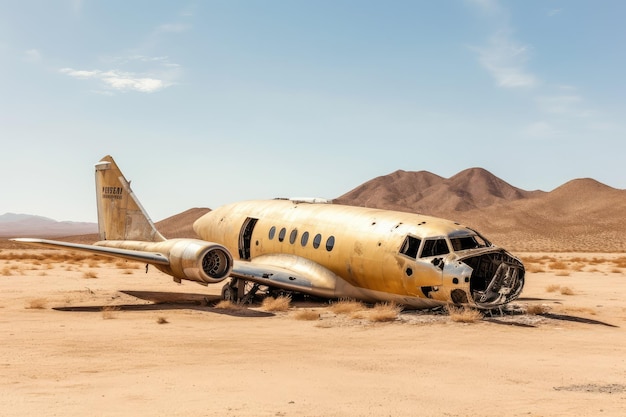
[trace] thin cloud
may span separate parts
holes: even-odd
[[[29,49],[24,52],[24,57],[26,61],[33,63],[38,63],[42,61],[42,55],[40,51],[36,49]]]
[[[570,95],[542,96],[536,98],[539,109],[546,113],[565,115],[575,115],[582,116],[583,114],[579,108],[583,100],[579,95]]]
[[[133,56],[107,58],[105,62],[114,69],[104,70],[97,69],[87,70],[68,68],[61,68],[60,72],[70,77],[81,80],[95,80],[100,82],[104,89],[110,91],[127,92],[132,91],[144,93],[153,93],[173,85],[180,72],[180,65],[170,62],[167,56],[152,57],[141,55],[132,55]]]
[[[474,48],[478,53],[480,63],[490,74],[495,79],[496,83],[499,87],[510,88],[519,88],[532,87],[536,85],[537,81],[536,77],[525,69],[525,65],[529,58],[530,47],[519,43],[512,39],[504,33],[499,33],[490,39],[487,46]]]
[[[89,71],[85,70],[77,70],[70,68],[64,68],[59,71],[71,77],[84,80],[89,79],[95,79],[102,82],[111,89],[123,92],[130,91],[134,91],[146,93],[153,93],[171,85],[160,79],[143,76],[137,74],[113,70],[108,71],[94,70]]]
[[[560,14],[563,12],[563,9],[551,9],[553,10],[548,11],[548,16],[552,17]]]
[[[168,33],[178,33],[187,31],[190,27],[189,25],[180,23],[170,23],[166,24],[163,24],[157,27],[156,31],[159,33],[165,32]]]

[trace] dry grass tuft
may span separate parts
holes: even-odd
[[[276,298],[270,297],[266,297],[263,301],[261,307],[266,311],[287,311],[290,307],[291,297],[285,296],[280,296]]]
[[[557,272],[554,274],[557,276],[570,276],[570,272],[568,271],[562,270]]]
[[[320,318],[320,313],[314,310],[299,310],[294,314],[294,318],[297,320],[310,321],[319,320]]]
[[[385,322],[394,321],[398,319],[398,317],[402,310],[402,307],[392,302],[388,303],[377,303],[369,312],[369,320],[373,322]]]
[[[533,315],[538,315],[547,313],[550,310],[548,306],[540,304],[531,304],[526,307],[526,314]]]
[[[336,314],[353,314],[356,312],[361,311],[366,309],[366,306],[361,302],[353,300],[340,300],[340,301],[333,303],[328,307],[330,311]]]
[[[560,285],[556,284],[551,284],[546,287],[546,291],[549,292],[555,292],[559,290],[560,289]]]
[[[560,289],[560,293],[563,295],[574,295],[575,293],[571,288],[567,287],[561,287]]]
[[[468,323],[474,323],[481,320],[483,317],[482,313],[479,311],[465,306],[461,307],[456,307],[452,305],[449,305],[445,307],[451,319],[453,322]]]
[[[168,319],[162,316],[159,316],[157,319],[157,323],[160,324],[166,324],[170,322],[167,320]]]
[[[568,266],[566,262],[560,261],[554,261],[549,264],[548,267],[553,270],[563,270],[568,269]]]
[[[229,300],[222,300],[213,307],[217,309],[230,310],[239,310],[243,309],[243,306],[239,304],[233,302]]]
[[[120,308],[116,306],[107,306],[102,308],[102,318],[106,320],[107,319],[114,319],[117,317],[116,312],[120,310]]]
[[[92,279],[93,279],[97,278],[97,274],[95,271],[91,271],[85,271],[83,274],[83,278]]]
[[[37,298],[29,301],[26,307],[28,309],[45,309],[47,305],[47,300],[44,298]]]

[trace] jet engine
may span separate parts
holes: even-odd
[[[171,244],[168,251],[169,265],[156,265],[160,270],[173,276],[176,281],[183,279],[194,281],[205,284],[220,282],[229,276],[233,265],[233,258],[229,251],[224,247],[216,243],[190,239],[171,239],[160,244]]]

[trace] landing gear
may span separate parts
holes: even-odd
[[[225,284],[222,289],[221,294],[222,300],[227,300],[235,303],[242,304],[251,303],[259,289],[261,284],[250,282],[244,279],[232,278],[229,283]]]

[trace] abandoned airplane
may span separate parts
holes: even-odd
[[[99,232],[101,240],[92,245],[29,238],[13,239],[19,242],[84,251],[145,262],[172,276],[175,281],[188,280],[208,285],[229,279],[222,289],[223,299],[247,301],[261,288],[267,291],[286,291],[328,298],[352,298],[370,302],[394,302],[411,308],[430,308],[450,303],[470,305],[487,310],[508,303],[520,296],[524,283],[525,270],[521,261],[503,249],[495,246],[477,232],[452,221],[410,213],[332,204],[322,200],[303,200],[282,199],[240,202],[218,208],[200,217],[192,226],[200,239],[167,239],[159,233],[138,200],[112,157],[107,156],[95,165]]]

